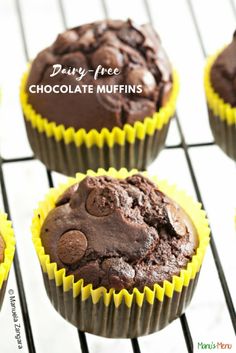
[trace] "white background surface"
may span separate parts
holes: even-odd
[[[11,214],[14,225],[21,268],[35,344],[36,352],[43,353],[81,352],[77,330],[60,317],[49,302],[44,288],[39,266],[31,241],[30,226],[33,210],[48,188],[47,178],[44,166],[38,161],[4,164],[4,173],[9,200]],[[204,57],[186,0],[149,0],[148,2],[155,27],[159,33],[173,63],[180,75],[181,89],[178,104],[178,113],[187,143],[212,142],[212,136],[209,128],[202,84]],[[236,173],[235,164],[216,146],[190,148],[190,154],[199,185],[208,214],[215,240],[235,306],[236,306],[235,260],[236,238],[234,219],[236,204]],[[0,109],[0,154],[6,158],[14,158],[33,155],[28,144],[18,98],[20,77],[26,66],[26,59],[17,10],[17,2],[13,0],[0,0],[0,41],[1,45],[0,66],[0,84],[2,88],[2,103]],[[210,248],[209,248],[194,298],[186,314],[195,346],[200,342],[208,343],[222,341],[226,343],[234,343],[234,353],[236,349],[234,334]],[[19,0],[23,21],[27,50],[31,59],[41,50],[54,40],[58,32],[63,31],[63,21],[58,0]],[[230,1],[226,0],[192,0],[203,40],[204,49],[207,54],[212,53],[231,40],[236,21]],[[158,158],[150,167],[150,172],[177,184],[194,196],[194,191],[184,154],[181,149],[169,149],[163,151]],[[187,351],[179,319],[162,331],[139,340],[142,352],[182,353]],[[63,0],[67,26],[74,26],[105,17],[101,0]],[[108,15],[113,18],[131,18],[141,23],[150,21],[143,0],[107,0]],[[18,351],[15,339],[9,301],[9,296],[6,291],[5,301],[0,315],[0,353],[14,353]],[[108,353],[132,352],[130,340],[113,340],[87,335],[90,352],[97,353]],[[168,145],[177,144],[181,141],[174,120],[168,138]],[[17,312],[20,317],[24,353],[28,352],[18,296],[17,298]],[[12,289],[17,293],[14,271],[12,267],[7,289]],[[60,175],[54,174],[55,184],[64,179]],[[3,202],[0,197],[0,208]]]

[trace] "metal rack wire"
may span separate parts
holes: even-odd
[[[16,252],[14,262],[14,266],[22,313],[28,348],[30,353],[35,353],[36,351],[30,318],[30,313],[27,304],[24,285],[17,250]],[[193,166],[189,151],[190,148],[194,148],[209,147],[214,145],[214,142],[187,144],[178,114],[175,117],[177,123],[177,127],[181,138],[181,143],[176,145],[167,146],[168,149],[182,149],[187,163],[193,185],[199,202],[203,203],[202,197]],[[229,313],[234,331],[236,332],[236,322],[235,309],[224,272],[220,257],[215,243],[213,234],[211,234],[211,249],[218,274],[221,286]],[[8,197],[6,189],[6,183],[3,171],[3,166],[6,164],[21,162],[26,163],[33,160],[35,156],[5,159],[0,154],[0,182],[5,210],[10,217],[10,211]],[[29,60],[25,31],[22,13],[20,4],[20,0],[15,0],[15,6],[19,23],[26,62]],[[187,351],[190,353],[194,351],[192,337],[188,323],[187,317],[184,313],[180,319],[182,329],[186,344]],[[206,56],[206,52],[199,28],[198,21],[191,0],[186,0],[195,28],[202,51],[203,55]],[[85,332],[78,331],[78,336],[80,343],[82,353],[89,353],[90,351]],[[58,0],[58,6],[64,27],[67,27],[67,23],[62,1]],[[141,351],[138,339],[135,338],[130,340],[133,352],[136,353],[141,353]],[[144,5],[150,22],[153,23],[152,16],[149,5],[148,0],[143,0]],[[45,169],[49,187],[53,186],[53,180],[51,171]],[[104,17],[109,17],[109,11],[105,0],[101,0],[102,7],[104,13]],[[229,0],[233,11],[236,19],[236,12],[234,2]]]

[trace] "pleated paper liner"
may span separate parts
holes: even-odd
[[[210,76],[211,68],[213,64],[220,52],[219,52],[214,55],[208,58],[205,68],[204,79],[204,85],[207,103],[209,116],[209,120],[212,132],[216,142],[222,149],[226,154],[234,160],[236,160],[236,108],[234,108],[229,104],[224,101],[217,93],[214,89],[211,83]]]
[[[3,238],[5,243],[4,260],[0,265],[0,311],[1,309],[5,292],[9,273],[12,263],[14,257],[15,247],[15,241],[13,229],[9,220],[7,220],[7,215],[1,212],[0,213],[0,233]]]
[[[194,201],[182,191],[178,191],[175,186],[170,186],[166,181],[157,181],[154,177],[152,179],[162,191],[182,206],[190,216],[197,230],[199,237],[199,245],[196,253],[188,264],[187,268],[180,271],[180,276],[174,276],[171,282],[165,280],[162,286],[155,284],[153,289],[146,287],[142,293],[135,287],[131,294],[126,290],[116,291],[112,289],[108,290],[103,287],[93,289],[92,284],[84,286],[82,279],[74,283],[74,275],[66,276],[65,269],[57,270],[57,263],[51,263],[49,255],[45,254],[40,237],[41,227],[50,210],[54,208],[57,198],[71,185],[82,180],[86,175],[78,173],[75,178],[70,178],[67,183],[49,191],[44,201],[40,203],[38,208],[35,212],[32,224],[33,241],[40,262],[47,294],[56,310],[67,320],[81,330],[98,335],[108,337],[126,338],[142,336],[160,330],[183,313],[190,302],[196,285],[200,269],[209,240],[209,231],[208,222],[200,204]],[[137,169],[129,172],[125,169],[117,170],[110,168],[108,172],[100,168],[97,173],[88,170],[87,175],[107,175],[119,178],[124,178],[137,172]]]
[[[175,112],[176,103],[179,87],[178,77],[176,72],[173,73],[173,86],[171,95],[166,105],[153,115],[153,117],[146,117],[143,122],[137,122],[132,126],[126,123],[123,128],[115,127],[111,130],[104,128],[100,131],[93,129],[88,132],[83,129],[76,130],[72,127],[66,128],[62,125],[57,125],[38,114],[28,102],[28,96],[25,89],[28,72],[23,75],[21,86],[20,96],[28,137],[31,147],[37,158],[41,160],[49,169],[57,171],[64,174],[73,176],[77,171],[86,173],[88,169],[96,170],[101,167],[105,169],[112,167],[119,169],[122,167],[129,169],[136,168],[140,170],[144,170],[153,161],[164,146],[171,118]]]

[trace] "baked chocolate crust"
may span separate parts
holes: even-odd
[[[94,128],[100,131],[104,127],[111,129],[116,126],[123,127],[125,123],[133,124],[137,121],[142,121],[145,117],[150,116],[166,103],[172,88],[172,71],[170,63],[159,38],[151,26],[147,25],[138,26],[131,21],[105,20],[73,28],[59,35],[53,44],[38,54],[32,64],[27,82],[28,100],[35,110],[45,118],[58,124],[62,124],[66,127],[83,128],[88,131]],[[29,85],[69,85],[73,88],[77,85],[142,85],[142,93],[96,93],[96,88],[94,93],[67,93],[63,94],[49,93],[29,93]],[[53,64],[60,64],[64,68],[83,68],[87,70],[95,70],[100,64],[105,68],[119,69],[120,75],[100,76],[96,81],[90,72],[79,81],[75,79],[79,76],[60,73],[53,77],[49,77],[53,70]]]
[[[235,31],[232,42],[219,54],[212,66],[210,76],[211,82],[214,89],[218,94],[225,102],[230,104],[232,107],[236,107],[236,33]]]
[[[4,259],[5,243],[1,234],[0,235],[0,262],[1,264],[4,260]]]
[[[41,229],[41,239],[46,253],[50,255],[51,262],[56,262],[59,268],[65,268],[67,275],[73,274],[76,280],[83,278],[85,284],[92,283],[94,288],[102,286],[119,290],[125,288],[130,290],[136,287],[141,290],[146,286],[152,287],[156,283],[161,283],[165,280],[171,280],[173,275],[178,275],[191,259],[198,245],[198,238],[195,228],[187,214],[176,203],[166,196],[148,179],[141,175],[137,174],[122,180],[106,176],[94,177],[87,177],[79,184],[75,184],[64,192],[58,200],[54,209],[50,211]]]

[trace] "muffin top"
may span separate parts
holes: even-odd
[[[45,118],[58,124],[62,124],[66,127],[83,128],[87,131],[94,128],[100,131],[103,128],[123,127],[126,123],[133,124],[137,121],[142,121],[145,117],[150,116],[167,103],[172,87],[172,69],[168,58],[154,29],[148,24],[140,26],[136,25],[130,20],[125,21],[115,20],[105,20],[84,25],[70,29],[59,35],[53,44],[39,53],[32,63],[26,87],[28,95],[28,101],[36,111]],[[70,86],[71,92],[78,86],[92,85],[94,88],[93,93],[32,93],[29,89],[31,85]],[[113,74],[104,71],[99,73],[95,78],[95,74],[99,67],[108,70],[112,70]],[[104,92],[97,91],[98,84],[109,88]],[[131,93],[126,90],[128,86],[136,87],[136,91]],[[113,87],[124,85],[123,89]],[[82,70],[87,73],[83,77]],[[137,90],[138,85],[142,88]],[[77,69],[76,73],[72,69]]]
[[[218,94],[225,102],[230,104],[232,107],[236,107],[236,31],[235,31],[232,42],[219,54],[214,63],[211,69],[210,77],[212,85],[214,89]]]
[[[5,243],[3,238],[1,234],[0,235],[0,262],[1,264],[4,260],[4,259]]]
[[[115,179],[107,176],[87,177],[78,184],[74,184],[63,193],[56,202],[56,207],[50,211],[41,229],[41,238],[46,254],[50,255],[51,262],[56,262],[59,269],[65,268],[67,275],[74,274],[75,280],[84,279],[85,284],[93,284],[93,289],[103,285],[106,289],[114,288],[118,290],[124,289],[131,290],[135,287],[142,291],[145,286],[153,287],[156,282],[160,284],[165,280],[171,280],[173,275],[179,275],[181,269],[186,268],[187,264],[195,253],[198,243],[198,237],[194,225],[182,208],[164,194],[147,178],[138,173],[125,179]]]

